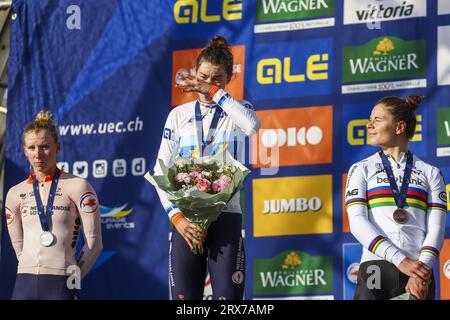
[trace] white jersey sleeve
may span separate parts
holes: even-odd
[[[260,126],[260,121],[255,112],[252,106],[249,102],[245,101],[240,102],[231,97],[228,93],[221,89],[214,95],[213,99],[231,118],[236,126],[240,128],[248,137],[256,133]]]
[[[447,198],[443,176],[437,168],[432,167],[429,178],[428,203],[428,209],[426,215],[427,232],[421,248],[419,260],[426,264],[432,269],[437,259],[444,240],[447,208]]]
[[[367,173],[364,164],[364,160],[353,165],[349,172],[346,185],[346,206],[351,232],[360,243],[368,250],[379,257],[392,263],[398,267],[402,260],[407,257],[384,235],[380,228],[369,220],[367,196]]]
[[[179,139],[177,135],[177,131],[175,115],[174,109],[170,112],[168,117],[166,121],[156,163],[154,169],[154,175],[162,175],[162,170],[159,161],[162,161],[165,165],[169,167],[174,164],[175,158],[178,148],[178,143]],[[156,187],[157,192],[161,202],[166,212],[169,216],[169,219],[178,212],[180,211],[173,203],[169,201],[166,192]]]

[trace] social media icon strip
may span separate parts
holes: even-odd
[[[112,173],[114,177],[122,177],[126,175],[127,169],[126,171],[126,166],[127,164],[125,159],[116,159],[113,161],[112,168]]]
[[[83,178],[87,178],[88,176],[88,163],[85,161],[75,161],[73,164],[72,173],[77,176]]]
[[[93,163],[92,173],[95,178],[104,178],[107,176],[108,168],[108,162],[105,160],[95,160]]]
[[[145,158],[134,158],[132,161],[131,171],[133,176],[141,176],[145,174],[146,170],[146,163]]]

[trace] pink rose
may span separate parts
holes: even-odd
[[[215,180],[212,184],[211,187],[214,192],[218,192],[222,191],[220,185],[219,180]]]
[[[198,177],[200,174],[199,172],[195,171],[194,171],[190,173],[189,172],[188,176],[190,179],[190,181],[195,181]]]
[[[201,175],[206,178],[210,178],[212,177],[212,173],[209,171],[203,171],[202,170]]]
[[[210,187],[211,183],[206,179],[199,179],[196,185],[197,189],[202,192],[206,192],[210,190]]]
[[[181,172],[177,174],[175,178],[177,182],[181,183],[185,182],[185,179],[188,178],[188,174],[183,172]]]

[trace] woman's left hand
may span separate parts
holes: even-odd
[[[180,74],[178,78],[182,81],[180,83],[176,83],[176,87],[180,89],[184,92],[197,92],[206,95],[208,94],[210,89],[212,86],[212,84],[210,84],[197,78],[198,77],[188,74]]]
[[[416,299],[421,300],[425,300],[428,294],[428,282],[426,281],[421,280],[420,278],[416,278],[410,277],[406,286],[405,289],[406,292],[412,294]]]

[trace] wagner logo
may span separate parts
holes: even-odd
[[[196,67],[195,65],[197,56],[199,55],[202,49],[191,49],[189,50],[181,50],[173,52],[172,73],[172,106],[178,106],[184,103],[197,99],[197,94],[191,93],[184,93],[174,86],[180,73],[188,73],[195,75],[196,71]],[[236,46],[230,46],[233,56],[234,63],[233,70],[233,75],[231,80],[225,89],[231,96],[238,100],[243,99],[244,85],[244,75],[245,53],[245,45],[238,45]]]
[[[332,233],[332,175],[320,175],[318,176],[290,177],[254,179],[253,183],[254,237],[306,234]]]
[[[365,145],[370,143],[369,139],[369,135],[367,133],[367,129],[368,119],[354,119],[349,122],[347,126],[347,141],[349,145],[354,146],[360,146]],[[422,141],[422,115],[418,114],[416,117],[417,121],[415,134],[410,141],[415,142]]]
[[[365,23],[373,21],[388,21],[412,18],[417,17],[422,17],[426,16],[426,0],[405,0],[401,1],[397,0],[368,0],[364,1],[358,0],[345,0],[344,5],[344,24],[352,24]]]
[[[256,295],[281,294],[300,294],[331,293],[333,286],[332,257],[326,256],[312,256],[304,252],[296,251],[285,251],[273,258],[265,259],[255,259],[254,266],[254,286],[253,293]]]
[[[257,134],[253,136],[252,145],[253,159],[256,159],[254,167],[271,167],[328,163],[332,163],[332,146],[333,106],[324,106],[322,107],[313,107],[269,110],[257,111],[257,114],[261,121],[261,128]]]
[[[343,50],[343,82],[348,83],[378,81],[392,79],[415,79],[413,80],[403,80],[395,82],[377,83],[370,83],[363,85],[348,85],[342,87],[342,93],[350,93],[391,90],[424,87],[426,86],[426,42],[422,40],[405,41],[399,38],[387,36],[373,39],[364,45],[360,46],[345,47]]]
[[[316,1],[302,0],[257,0],[255,6],[256,13],[255,18],[257,24],[254,29],[255,33],[286,31],[334,26],[335,22],[335,18],[327,18],[334,15],[335,11],[335,0],[320,0]],[[269,23],[275,21],[285,21],[280,23]],[[319,17],[326,17],[321,19],[316,19]]]
[[[106,229],[131,229],[135,228],[134,222],[128,222],[126,217],[130,215],[133,209],[123,210],[129,205],[127,204],[117,207],[108,207],[100,205],[100,214],[102,222],[105,226]]]
[[[243,5],[242,0],[179,0],[175,2],[173,10],[175,20],[177,24],[195,24],[200,22],[207,23],[215,23],[223,21],[241,20],[242,18]]]
[[[319,40],[293,41],[286,43],[257,44],[252,55],[252,72],[255,76],[251,78],[251,85],[250,89],[254,98],[261,100],[266,99],[299,97],[303,96],[320,95],[326,95],[331,93],[332,89],[333,48],[332,39],[321,39]]]

